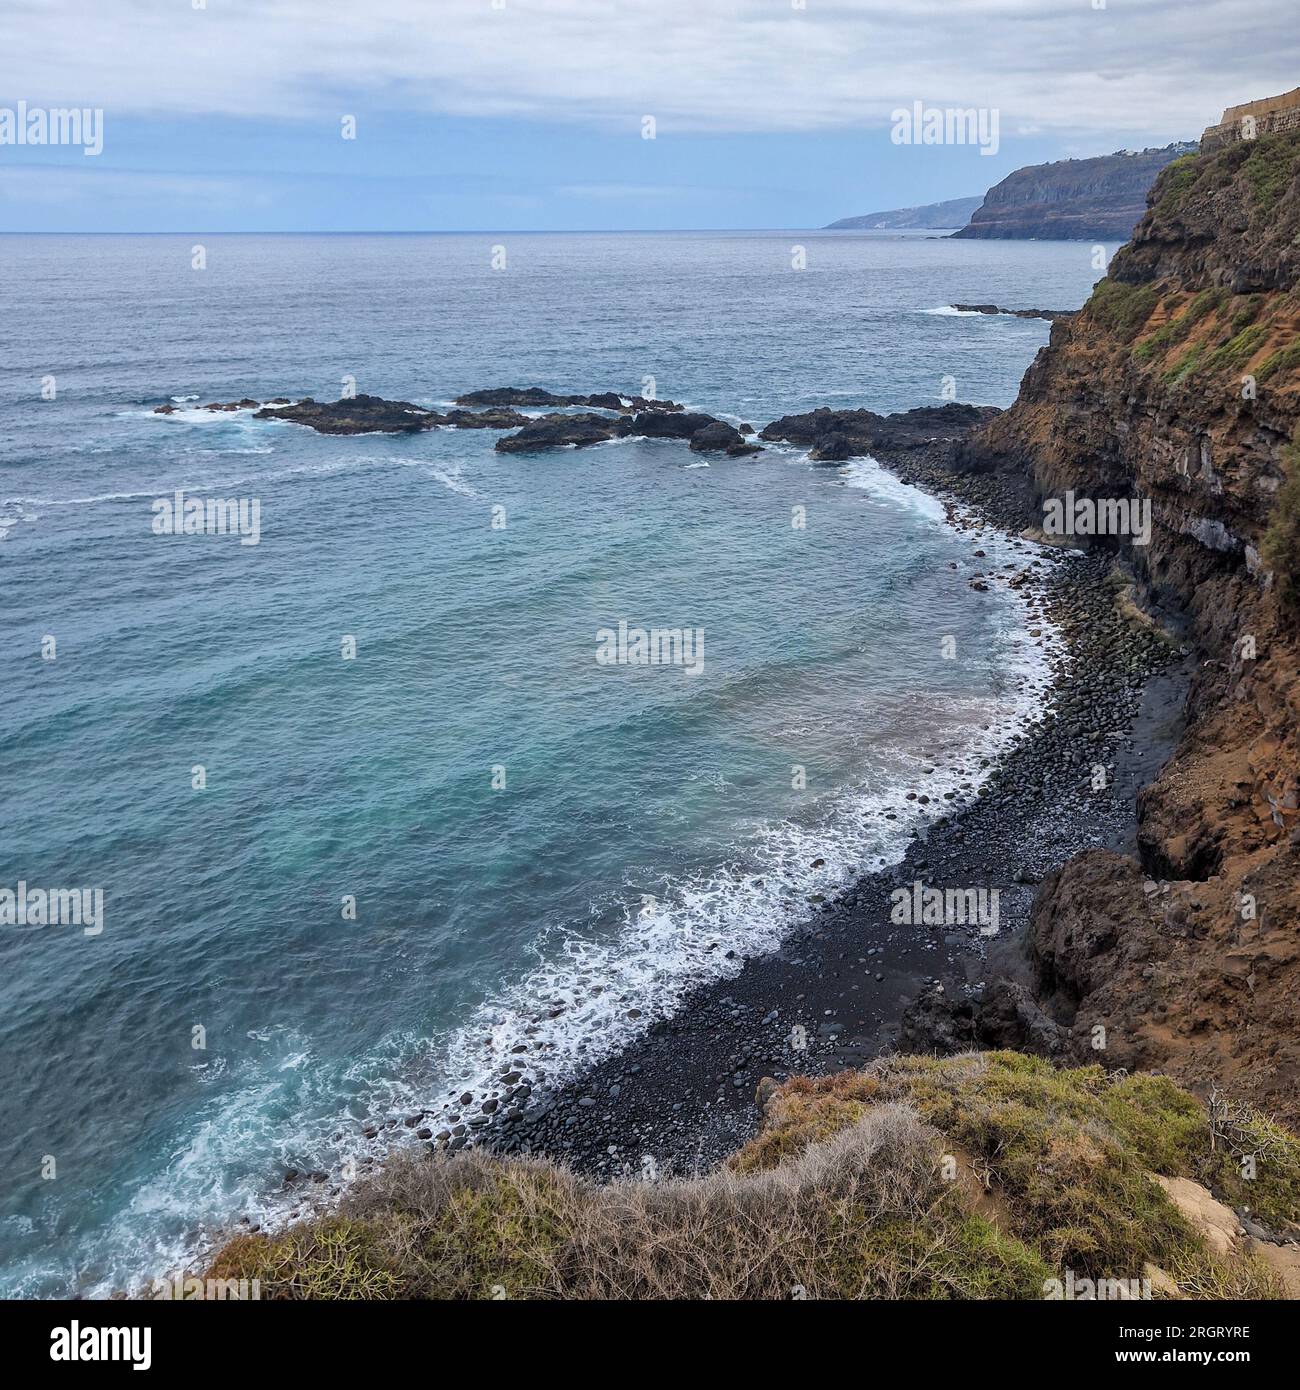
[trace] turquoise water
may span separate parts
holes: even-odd
[[[102,887],[105,929],[4,926],[0,988],[0,1292],[107,1291],[159,1272],[239,1211],[280,1215],[283,1168],[326,1169],[371,1152],[362,1128],[476,1090],[511,1059],[539,1086],[563,1079],[674,1008],[685,989],[776,943],[815,895],[896,854],[917,807],[901,797],[929,765],[950,788],[973,750],[997,747],[1031,704],[1043,671],[1014,604],[970,592],[971,543],[946,525],[941,507],[865,462],[819,469],[793,448],[707,463],[672,441],[629,441],[532,457],[494,453],[494,431],[330,438],[284,423],[194,410],[207,400],[337,394],[346,375],[362,390],[432,404],[493,384],[656,393],[753,425],[821,403],[895,409],[936,402],[946,373],[961,400],[1005,404],[1048,329],[1042,322],[933,313],[952,300],[1074,307],[1098,275],[1084,246],[785,233],[509,237],[507,271],[490,269],[492,237],[211,237],[204,271],[191,270],[193,238],[0,238],[0,652],[0,886]],[[620,622],[705,629],[703,669],[610,667],[596,663],[597,632]],[[151,505],[175,490],[258,500],[261,538],[153,535]],[[808,247],[809,269],[790,270],[793,244]]]

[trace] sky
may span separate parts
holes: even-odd
[[[81,146],[0,143],[0,232],[468,231],[817,227],[840,217],[975,194],[1024,164],[1193,139],[1230,104],[1291,89],[1300,81],[1300,34],[1295,0],[0,0],[0,142],[6,111],[77,107],[102,111],[102,153],[88,156]],[[968,143],[901,144],[895,112],[915,105],[996,113],[998,138],[993,153]]]

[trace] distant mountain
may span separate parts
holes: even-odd
[[[1178,142],[1162,148],[1119,152],[1094,158],[1066,160],[1018,169],[992,188],[967,224],[954,234],[958,238],[1103,240],[1126,241],[1146,208],[1146,195],[1160,170],[1175,159],[1199,149],[1197,142]]]
[[[873,213],[840,219],[828,225],[827,229],[864,230],[896,230],[907,229],[960,228],[965,226],[973,213],[984,200],[981,195],[954,199],[929,205]]]

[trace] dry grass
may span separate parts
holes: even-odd
[[[776,1168],[745,1173],[725,1169],[700,1178],[593,1186],[544,1161],[501,1161],[471,1153],[440,1161],[401,1157],[349,1200],[337,1223],[352,1239],[346,1254],[334,1242],[323,1262],[317,1223],[307,1222],[276,1237],[242,1237],[224,1249],[209,1276],[261,1278],[264,1297],[319,1296],[334,1272],[346,1271],[335,1296],[357,1298],[368,1283],[391,1296],[445,1298],[672,1299],[769,1299],[891,1297],[1038,1297],[1048,1272],[1036,1256],[971,1210],[959,1189],[940,1175],[940,1137],[904,1105],[885,1105]]]
[[[1097,1279],[1135,1279],[1149,1261],[1172,1275],[1184,1297],[1275,1297],[1278,1284],[1263,1266],[1243,1256],[1216,1258],[1150,1175],[1192,1177],[1284,1228],[1300,1209],[1300,1143],[1253,1114],[1233,1143],[1258,1157],[1258,1175],[1247,1185],[1201,1104],[1164,1077],[1111,1075],[1098,1066],[1064,1069],[1013,1052],[950,1058],[894,1057],[859,1072],[788,1082],[769,1100],[763,1131],[717,1172],[696,1178],[596,1185],[544,1160],[502,1160],[472,1152],[441,1159],[401,1155],[353,1190],[335,1215],[312,1219],[275,1235],[241,1236],[222,1249],[207,1277],[259,1280],[263,1298],[567,1299],[1040,1298],[1046,1281],[1066,1270]]]
[[[577,1230],[583,1270],[575,1289],[577,1297],[758,1299],[792,1297],[797,1289],[810,1298],[904,1297],[922,1291],[929,1297],[977,1297],[985,1276],[971,1269],[971,1245],[981,1246],[1002,1294],[1034,1295],[1039,1285],[1033,1259],[1014,1242],[1005,1242],[968,1211],[939,1173],[940,1139],[908,1106],[883,1106],[775,1168],[744,1173],[724,1169],[704,1178],[651,1185],[619,1184],[585,1208]]]

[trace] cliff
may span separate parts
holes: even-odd
[[[963,228],[972,214],[983,203],[983,196],[977,195],[933,204],[873,213],[840,219],[829,224],[826,229],[859,230],[889,230],[945,228]]]
[[[1158,173],[1173,160],[1195,149],[1196,145],[1176,144],[1134,153],[1125,151],[1095,158],[1061,161],[1018,169],[989,190],[981,206],[954,236],[968,238],[1127,240],[1144,211],[1146,196]]]
[[[1042,884],[1028,944],[1041,997],[1067,1030],[1070,1050],[1080,1059],[1101,1053],[1109,1067],[1166,1071],[1204,1095],[1221,1085],[1296,1122],[1300,1111],[1300,717],[1300,448],[1293,444],[1300,418],[1300,131],[1231,143],[1208,154],[1179,158],[1160,173],[1139,226],[1078,316],[1056,322],[1011,408],[982,428],[964,450],[965,469],[1030,476],[1040,495],[1151,499],[1152,531],[1146,546],[1116,535],[1097,539],[1132,565],[1145,606],[1179,629],[1197,657],[1184,735],[1173,759],[1139,797],[1136,856],[1094,850],[1069,862]]]

